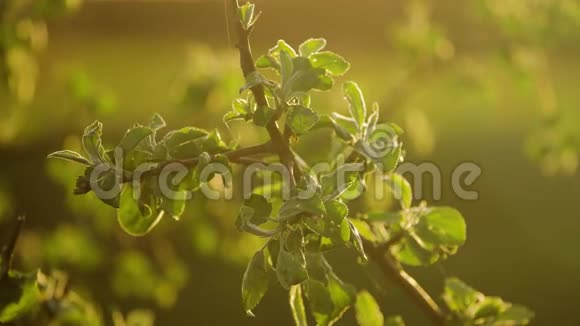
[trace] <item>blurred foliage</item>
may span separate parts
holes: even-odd
[[[474,11],[482,29],[490,29],[499,40],[484,51],[489,57],[483,59],[463,48],[454,40],[455,32],[442,21],[437,21],[436,1],[412,1],[406,4],[405,14],[394,24],[388,23],[387,40],[395,52],[391,64],[397,68],[380,103],[381,113],[402,123],[412,152],[422,158],[428,157],[441,146],[429,108],[417,104],[425,92],[440,91],[449,103],[465,86],[475,89],[473,101],[480,101],[486,105],[504,108],[509,100],[498,95],[504,92],[530,99],[530,110],[537,110],[542,118],[535,131],[530,132],[524,151],[549,175],[577,173],[580,141],[577,125],[579,120],[577,103],[562,103],[554,74],[559,49],[577,41],[580,24],[580,6],[573,0],[541,0],[525,1],[475,0],[460,5]],[[264,241],[235,231],[232,222],[239,203],[207,202],[197,195],[189,202],[178,227],[166,218],[150,236],[151,245],[129,239],[117,229],[114,208],[103,205],[93,193],[82,196],[73,196],[74,178],[84,173],[81,167],[48,160],[46,170],[51,179],[62,188],[68,218],[61,226],[39,227],[24,232],[19,246],[20,258],[27,271],[39,268],[49,271],[63,268],[78,280],[88,279],[114,265],[111,277],[104,281],[118,302],[140,302],[167,309],[171,307],[188,281],[187,270],[182,258],[192,253],[206,257],[217,257],[236,264],[246,263]],[[18,129],[28,128],[26,121],[37,112],[21,110],[33,101],[39,77],[38,60],[49,39],[47,25],[48,19],[77,10],[81,2],[45,0],[36,2],[11,0],[3,2],[0,45],[0,86],[0,137],[3,143],[13,141]],[[168,95],[175,107],[170,108],[170,115],[181,119],[195,112],[196,121],[204,124],[217,121],[243,83],[233,53],[212,50],[206,44],[188,47],[186,60],[170,85]],[[120,111],[116,92],[80,68],[69,76],[67,94],[75,105],[74,117],[82,110],[82,123],[111,116]],[[103,324],[103,315],[111,316],[103,302],[89,303],[76,294],[67,294],[64,303],[68,311],[56,325],[65,324],[64,320],[94,320],[95,325]],[[243,121],[251,102],[243,96],[233,105],[231,117],[242,118],[231,122],[224,139],[235,138],[227,144],[250,143],[261,138],[260,130],[248,127]],[[448,254],[448,248],[440,248],[436,256],[422,256],[415,251],[410,236],[395,252],[401,259],[412,264],[430,262]],[[115,325],[146,325],[154,322],[150,311],[134,310],[125,315],[115,310],[111,317]],[[0,183],[0,223],[8,223],[7,218],[15,213],[11,188]],[[477,299],[473,307],[457,314],[462,318],[489,303],[498,314],[511,312],[509,304],[492,299]],[[366,197],[363,206],[373,211],[387,211],[397,202],[389,198],[373,203]],[[67,135],[61,147],[82,152],[81,138]],[[365,230],[359,219],[352,219],[362,237],[373,241],[378,240]],[[372,300],[359,293],[352,302],[366,302],[360,311],[373,308]],[[313,100],[319,107],[334,107],[332,100]],[[299,134],[310,126],[301,122],[291,128]],[[302,293],[294,286],[295,304],[299,307]],[[371,175],[366,175],[366,184],[374,182]],[[508,88],[500,81],[504,77],[508,78]],[[108,137],[103,140],[106,144],[116,144]],[[339,148],[339,136],[332,140]],[[396,319],[385,317],[385,324]],[[282,203],[273,203],[275,211]],[[446,80],[451,73],[454,83]],[[304,155],[322,155],[318,152]],[[169,251],[171,259],[164,258]]]

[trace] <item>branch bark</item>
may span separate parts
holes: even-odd
[[[422,288],[412,276],[408,274],[390,253],[389,251],[381,247],[377,247],[373,244],[367,242],[365,248],[369,256],[380,268],[385,275],[403,288],[406,292],[428,317],[434,325],[445,325],[446,319],[444,312],[428,293]]]

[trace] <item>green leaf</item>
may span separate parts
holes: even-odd
[[[294,285],[299,284],[304,281],[308,278],[307,271],[303,263],[293,254],[281,248],[278,255],[276,267],[276,273],[278,280],[283,287],[287,289]]]
[[[0,280],[0,323],[8,323],[16,320],[24,316],[34,309],[39,303],[41,299],[38,289],[35,275],[27,275],[11,271],[10,271],[7,276]]]
[[[355,303],[356,295],[356,290],[352,285],[342,282],[332,271],[329,275],[328,285],[327,285],[330,296],[333,303],[333,310],[327,321],[329,325],[332,324],[341,318],[344,313],[349,307]]]
[[[268,278],[263,251],[261,250],[256,252],[248,264],[243,276],[242,287],[242,301],[244,310],[248,315],[253,316],[252,310],[258,305],[268,289]]]
[[[424,241],[434,245],[439,245],[458,246],[463,245],[466,239],[466,225],[463,217],[460,212],[453,208],[449,207],[435,207],[429,209],[427,214],[421,217],[418,223],[415,227],[415,233]]]
[[[444,290],[443,299],[445,303],[450,310],[454,312],[464,312],[471,306],[483,298],[483,294],[474,289],[466,284],[460,280],[456,278],[447,278],[445,281],[445,286]]]
[[[329,51],[324,51],[318,53],[312,54],[309,58],[311,62],[313,67],[318,68],[322,68],[328,71],[331,75],[336,76],[340,76],[344,74],[348,71],[350,67],[350,63],[345,60],[344,58],[337,54]]]
[[[331,89],[333,85],[333,80],[328,76],[325,69],[313,67],[308,58],[300,57],[295,57],[293,60],[293,72],[290,78],[284,85],[283,92],[285,99],[289,99],[297,93],[306,93],[313,89],[322,90],[322,91]]]
[[[349,220],[348,221],[351,232],[351,242],[352,242],[355,249],[359,255],[364,261],[368,260],[366,253],[365,254],[363,243],[360,235],[357,229],[353,223]]]
[[[259,106],[254,113],[253,120],[256,125],[264,127],[265,126],[271,121],[274,114],[274,110],[271,108],[267,106]]]
[[[128,152],[132,151],[144,140],[148,137],[153,134],[153,130],[148,127],[137,125],[127,131],[122,139],[119,144],[118,147],[123,150],[123,155],[126,156]]]
[[[304,57],[308,57],[312,54],[318,53],[320,51],[326,47],[327,41],[323,38],[310,38],[302,43],[299,47],[299,51],[300,55]]]
[[[243,5],[243,6],[239,7],[239,13],[242,24],[245,30],[248,30],[252,25],[254,21],[254,15],[255,5],[252,3],[248,2]]]
[[[289,295],[289,301],[292,313],[293,318],[296,326],[308,326],[307,318],[303,298],[301,285],[295,285],[290,288]]]
[[[170,151],[175,148],[181,145],[208,135],[208,131],[195,127],[185,127],[180,129],[172,131],[166,134],[161,141]]]
[[[272,48],[268,51],[268,54],[275,57],[279,57],[280,56],[280,52],[286,52],[291,58],[295,58],[297,55],[294,49],[287,43],[283,40],[278,40],[277,45]]]
[[[282,220],[304,213],[308,213],[312,215],[318,216],[326,214],[326,210],[324,204],[321,199],[317,195],[307,199],[301,199],[296,197],[284,202],[278,213],[278,218]]]
[[[343,93],[345,98],[349,104],[349,110],[351,115],[354,119],[356,123],[359,130],[363,127],[366,117],[366,105],[362,91],[356,83],[352,81],[348,81],[343,84]]]
[[[308,300],[310,310],[319,324],[319,320],[331,314],[333,310],[334,306],[328,289],[326,285],[321,281],[316,280],[312,279],[307,279],[309,280],[305,283],[306,287],[306,296]]]
[[[438,253],[433,251],[432,248],[428,249],[424,248],[417,240],[414,236],[410,235],[404,237],[400,242],[394,249],[394,253],[397,259],[403,264],[411,266],[426,266],[432,264],[437,261],[440,257]]]
[[[330,128],[334,129],[335,132],[338,137],[347,142],[352,141],[353,137],[347,129],[343,127],[339,124],[332,118],[331,117],[326,115],[322,115],[319,120],[317,124],[313,127],[316,129],[323,128]]]
[[[95,121],[94,123],[85,128],[84,134],[82,138],[82,144],[85,151],[89,157],[90,161],[94,164],[105,163],[104,147],[102,146],[102,142],[101,138],[102,134],[102,125],[99,121]]]
[[[270,87],[274,86],[273,82],[264,77],[264,76],[257,71],[254,71],[245,77],[246,81],[246,84],[240,89],[240,93],[259,85],[263,85],[266,87]]]
[[[47,158],[56,158],[69,161],[75,162],[89,166],[91,165],[91,162],[80,154],[76,152],[68,150],[64,150],[60,151],[54,152],[48,155]]]
[[[519,305],[510,305],[507,309],[502,312],[496,317],[494,325],[525,325],[529,324],[534,317],[534,312],[527,308],[523,306]]]
[[[393,173],[385,177],[387,184],[391,189],[395,198],[400,201],[401,208],[410,208],[412,203],[413,197],[412,189],[408,181],[401,175],[396,173]]]
[[[286,51],[281,51],[280,54],[280,72],[283,86],[287,84],[289,80],[293,73],[294,69],[292,58]]]
[[[188,192],[183,190],[182,191],[178,191],[174,194],[173,198],[163,197],[161,207],[165,213],[169,214],[172,217],[178,221],[185,211],[186,203]]]
[[[302,106],[294,106],[290,108],[288,113],[286,122],[294,132],[299,135],[304,133],[311,129],[318,121],[320,118],[318,114],[309,108]]]
[[[120,205],[117,214],[120,225],[125,232],[133,236],[143,236],[150,232],[157,224],[163,216],[163,210],[159,211],[156,206],[155,208],[143,203],[138,199],[134,198],[134,189],[129,185],[125,185],[121,193],[120,200]]]
[[[272,68],[277,70],[281,69],[279,64],[273,56],[268,54],[269,55],[263,55],[259,57],[256,61],[256,67],[259,68]]]
[[[356,313],[356,318],[358,322],[359,326],[383,326],[384,322],[384,317],[381,311],[379,306],[373,296],[367,291],[363,290],[358,293],[356,299],[355,307]]]
[[[267,222],[270,216],[272,209],[272,205],[267,200],[264,196],[257,194],[251,194],[250,198],[246,199],[238,215],[236,223],[238,229],[243,230],[243,228],[247,223],[251,223],[255,225],[259,225]]]
[[[156,131],[166,127],[166,123],[162,116],[156,113],[155,113],[150,122],[149,126],[152,130]]]

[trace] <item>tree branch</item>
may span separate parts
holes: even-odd
[[[373,244],[369,242],[366,242],[365,249],[374,262],[378,265],[384,274],[401,286],[428,317],[434,325],[445,325],[446,319],[445,315],[440,307],[432,298],[417,282],[412,276],[408,274],[390,253],[389,251],[385,251],[382,247],[377,247]]]
[[[237,37],[236,47],[238,48],[240,57],[240,67],[245,78],[256,71],[254,60],[252,55],[249,37],[252,30],[246,30],[242,24],[241,20],[237,17],[237,13],[239,6],[238,0],[231,0],[232,14],[233,25],[236,31]],[[301,174],[300,170],[295,168],[295,160],[289,145],[285,138],[281,134],[275,118],[271,118],[273,119],[266,125],[266,129],[271,139],[272,143],[276,149],[281,162],[286,166],[291,175],[291,180],[295,182],[295,178],[299,178]],[[254,96],[256,103],[259,107],[267,107],[268,103],[265,94],[263,85],[257,85],[251,88],[251,90]]]

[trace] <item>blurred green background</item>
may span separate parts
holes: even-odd
[[[443,197],[435,202],[427,184],[423,192],[427,201],[457,207],[468,220],[468,242],[458,254],[434,268],[410,270],[434,296],[441,292],[443,276],[459,276],[480,291],[528,306],[536,312],[535,325],[579,325],[580,317],[575,310],[580,299],[580,212],[580,177],[577,172],[580,132],[580,8],[576,1],[364,1],[255,1],[262,14],[252,39],[255,54],[265,53],[280,38],[296,46],[309,37],[326,37],[330,49],[346,57],[353,65],[346,79],[358,80],[368,100],[381,103],[383,117],[406,128],[407,162],[435,162],[443,173]],[[73,13],[47,20],[46,29],[37,28],[29,35],[47,40],[45,48],[31,57],[14,55],[7,85],[0,93],[0,224],[3,232],[16,214],[26,214],[28,221],[19,249],[18,266],[25,270],[66,270],[72,286],[95,302],[106,316],[114,307],[126,311],[136,308],[153,309],[158,325],[291,325],[291,319],[285,292],[280,288],[270,291],[252,319],[245,316],[240,303],[240,283],[246,259],[262,244],[259,239],[239,234],[233,226],[239,203],[207,202],[196,198],[180,222],[165,219],[154,233],[138,240],[120,232],[113,208],[104,207],[91,196],[73,197],[74,178],[83,170],[63,162],[46,162],[46,154],[60,149],[78,147],[83,128],[96,119],[104,122],[104,140],[114,144],[134,122],[146,123],[155,112],[166,118],[170,129],[188,125],[219,128],[227,138],[248,145],[266,137],[264,131],[234,121],[227,129],[221,121],[243,82],[227,28],[224,1],[87,1]],[[479,192],[479,200],[463,201],[451,192],[451,174],[454,167],[465,160],[477,163],[484,173],[471,187]],[[401,290],[392,283],[379,298],[385,315],[400,313],[409,325],[422,325],[427,322]],[[330,256],[342,278],[356,284],[369,284],[348,252],[338,252]],[[347,111],[336,90],[313,99],[319,112]],[[306,158],[321,159],[316,144],[324,144],[331,135],[318,132],[297,145]],[[338,324],[353,324],[352,312]],[[35,85],[34,97],[25,95]]]

